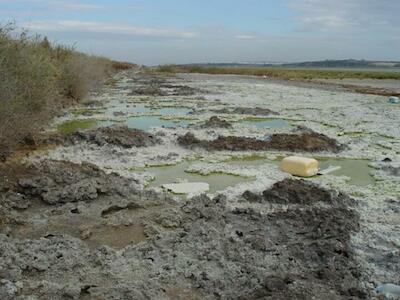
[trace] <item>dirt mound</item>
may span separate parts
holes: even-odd
[[[165,84],[161,87],[166,91],[167,95],[172,96],[191,96],[202,93],[206,93],[205,92],[198,89],[194,88],[184,85],[171,85]]]
[[[155,74],[147,74],[145,77],[135,80],[139,85],[132,89],[130,95],[137,96],[192,96],[197,94],[204,93],[204,91],[185,85],[177,84],[172,84],[168,82],[168,78],[158,76]]]
[[[216,116],[213,116],[208,120],[202,125],[201,124],[201,128],[232,128],[232,124],[227,121],[220,118]]]
[[[137,96],[193,96],[202,92],[198,89],[194,88],[184,85],[176,85],[162,84],[156,85],[155,84],[148,86],[141,86],[136,88],[131,91],[130,95]]]
[[[400,167],[390,166],[383,166],[382,169],[383,171],[392,176],[400,176]]]
[[[133,89],[129,95],[136,96],[167,96],[167,93],[163,91],[162,90],[160,87],[156,86],[146,86],[144,87],[140,87]]]
[[[307,151],[311,152],[318,151],[329,151],[338,152],[342,150],[342,146],[335,140],[324,135],[314,132],[303,132],[299,134],[273,134],[270,141],[269,141],[271,149],[279,150],[298,151]]]
[[[125,127],[103,127],[82,131],[80,130],[66,135],[58,134],[41,137],[40,143],[44,144],[71,145],[83,142],[92,143],[101,146],[109,144],[125,148],[140,147],[146,147],[155,145],[160,142],[158,139],[142,130]]]
[[[312,131],[306,131],[295,134],[273,134],[263,141],[255,138],[231,136],[220,136],[216,139],[211,141],[199,140],[193,134],[189,132],[178,138],[178,143],[182,146],[191,148],[194,147],[200,147],[209,150],[247,151],[277,150],[286,151],[304,151],[311,152],[326,151],[339,152],[344,148],[337,141],[326,136]]]
[[[231,114],[241,114],[258,116],[263,115],[261,116],[274,115],[278,115],[280,114],[276,112],[269,109],[257,107],[237,107],[233,108],[226,108],[215,110],[211,110],[216,113]]]
[[[242,195],[247,201],[252,202],[266,203],[283,204],[312,205],[315,205],[319,203],[325,203],[333,206],[348,205],[354,204],[354,201],[346,195],[342,193],[329,190],[322,189],[315,184],[304,180],[297,180],[288,178],[276,183],[269,189],[264,191],[261,195],[247,191]]]
[[[132,182],[115,174],[107,174],[95,166],[90,164],[75,164],[63,161],[56,161],[46,160],[25,166],[25,173],[20,175],[17,181],[15,178],[13,184],[9,183],[9,191],[7,195],[8,200],[14,205],[19,205],[18,202],[23,202],[34,199],[39,199],[49,204],[64,203],[82,201],[92,201],[96,199],[101,195],[110,194],[116,194],[124,197],[135,189],[131,186]]]
[[[183,81],[178,78],[162,75],[154,73],[142,73],[135,75],[132,79],[137,85],[132,89],[130,95],[137,96],[191,96],[199,94],[206,93],[205,91],[182,84],[179,84]]]
[[[142,130],[132,128],[124,127],[105,127],[86,131],[79,131],[71,134],[66,137],[66,139],[74,143],[84,141],[94,143],[100,146],[107,144],[111,144],[125,148],[138,147],[145,147],[152,146],[158,143],[158,141],[156,138]]]

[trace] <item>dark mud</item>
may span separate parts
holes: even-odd
[[[110,205],[109,200],[99,199],[93,202],[80,202],[75,207],[69,203],[60,205],[57,210],[40,210],[31,207],[23,211],[26,224],[22,221],[5,224],[8,228],[0,236],[0,298],[7,300],[31,296],[40,299],[322,299],[363,299],[368,297],[360,283],[360,273],[349,243],[351,234],[358,229],[358,215],[346,204],[350,201],[346,196],[308,184],[304,181],[284,181],[263,192],[261,204],[268,208],[271,202],[276,206],[270,213],[262,214],[251,209],[228,209],[225,197],[211,198],[201,196],[180,205],[167,201],[154,209],[145,202],[133,197],[127,201]],[[104,226],[96,231],[98,225],[90,227],[91,221],[96,216],[106,221],[120,222],[131,216],[141,221],[130,226],[135,232],[127,244],[109,245],[120,234],[123,241],[131,231],[128,226],[119,231],[117,225],[110,229]],[[61,227],[57,233],[48,228],[39,235],[35,234],[35,230],[41,228],[35,214],[53,226],[57,223],[64,224],[66,219],[70,219],[70,227]],[[81,227],[80,236],[68,229],[82,218],[89,227],[87,234]],[[32,229],[20,230],[21,223]],[[160,199],[155,194],[152,199]]]
[[[257,107],[237,107],[233,108],[224,108],[216,110],[211,110],[216,113],[227,114],[242,114],[246,115],[263,116],[274,115],[278,115],[280,114],[276,112],[269,109]]]
[[[58,135],[52,136],[41,142],[53,144],[71,145],[79,143],[86,142],[102,146],[108,144],[118,146],[123,148],[142,147],[146,147],[155,145],[160,142],[157,138],[140,129],[124,127],[104,127],[100,128],[96,128],[84,131],[78,131],[65,135]]]
[[[118,112],[113,112],[113,115],[117,117],[122,116],[126,116],[127,114],[127,113],[120,111]]]
[[[390,166],[383,166],[382,169],[383,171],[392,176],[400,176],[400,167]]]
[[[328,204],[335,207],[344,206],[350,206],[355,204],[354,200],[341,192],[335,193],[332,191],[323,189],[312,183],[303,180],[285,179],[285,180],[275,183],[270,189],[266,190],[261,194],[257,194],[247,191],[242,195],[244,199],[250,202],[282,204],[293,204],[305,206],[320,204]]]
[[[93,165],[85,163],[79,165],[64,161],[53,161],[43,161],[19,167],[18,176],[13,178],[7,174],[3,179],[2,190],[8,190],[4,198],[17,207],[22,207],[23,204],[29,206],[33,199],[38,199],[46,203],[51,204],[86,201],[94,201],[102,195],[111,194],[116,194],[123,197],[134,191],[133,182],[127,179],[121,177],[114,173],[108,174]]]
[[[143,86],[133,89],[129,95],[134,96],[192,96],[197,94],[201,94],[200,90],[188,86],[182,85],[150,85],[148,86]]]
[[[190,148],[200,147],[209,150],[215,150],[219,151],[223,150],[234,151],[261,151],[265,150],[296,151],[317,152],[324,151],[340,152],[344,147],[335,140],[324,135],[308,130],[309,131],[300,132],[296,134],[282,134],[280,133],[271,135],[264,140],[246,137],[228,136],[220,136],[216,139],[211,141],[201,140],[197,139],[193,134],[189,132],[178,138],[178,143],[182,146]]]
[[[213,116],[203,124],[199,127],[204,128],[232,128],[232,124],[227,121],[216,116]]]
[[[175,84],[179,80],[176,78],[174,78],[174,83],[171,83],[171,78],[154,74],[143,74],[142,77],[133,79],[137,86],[131,90],[130,95],[135,96],[191,96],[199,94],[203,94],[206,92],[186,85],[180,84]]]

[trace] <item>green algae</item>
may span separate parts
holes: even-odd
[[[86,119],[84,120],[69,120],[57,125],[57,131],[60,133],[64,134],[68,134],[78,130],[88,129],[93,127],[97,125],[98,121],[93,119]]]

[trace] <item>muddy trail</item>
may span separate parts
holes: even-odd
[[[385,299],[373,290],[381,283],[399,284],[398,213],[400,209],[398,134],[393,124],[398,115],[385,111],[386,120],[379,126],[369,123],[382,108],[374,106],[376,99],[363,99],[364,95],[341,93],[334,96],[329,92],[256,81],[215,76],[184,75],[180,77],[128,71],[115,76],[116,83],[54,121],[54,125],[37,140],[38,151],[15,155],[0,167],[0,299]],[[279,170],[278,163],[285,155],[303,155],[317,157],[323,167],[337,164],[342,170],[332,174],[306,179],[295,178]],[[210,185],[207,191],[188,191],[183,195],[167,191],[163,184],[199,183]],[[350,100],[357,102],[349,108]]]

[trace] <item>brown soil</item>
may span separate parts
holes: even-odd
[[[88,164],[83,164],[79,165],[63,161],[44,161],[28,165],[16,165],[12,170],[4,171],[2,175],[3,181],[3,190],[14,191],[13,196],[18,198],[21,203],[30,198],[36,198],[50,204],[83,201],[90,201],[99,197],[99,195],[114,192],[122,195],[128,192],[130,184],[128,180],[113,174],[107,175],[94,165]]]
[[[92,143],[101,146],[109,144],[125,148],[140,147],[145,147],[152,146],[158,143],[158,139],[144,131],[139,129],[124,127],[103,127],[101,128],[97,128],[84,131],[77,131],[67,135],[53,135],[44,139],[45,142],[55,144],[69,145],[84,142]]]
[[[272,134],[268,140],[260,140],[255,138],[231,136],[220,136],[216,139],[211,141],[201,140],[197,139],[193,134],[189,132],[178,138],[178,143],[182,146],[191,148],[194,147],[201,147],[210,150],[246,151],[261,151],[266,150],[297,151],[305,151],[309,152],[328,151],[339,152],[344,148],[337,141],[322,134],[321,134],[308,130],[294,134]]]
[[[216,116],[212,116],[211,118],[204,123],[201,127],[202,128],[232,128],[232,124],[227,121],[220,118]]]

